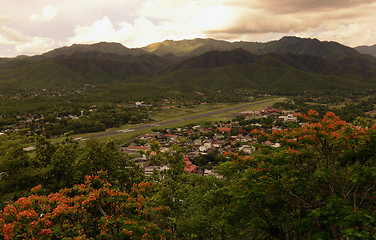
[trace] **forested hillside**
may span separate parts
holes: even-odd
[[[335,42],[322,42],[316,39],[305,39],[293,37],[285,37],[279,40],[265,43],[239,42],[233,43],[211,39],[200,39],[177,41],[169,41],[153,44],[144,48],[130,49],[118,43],[100,43],[89,45],[82,45],[76,44],[69,47],[59,48],[38,56],[3,59],[0,64],[0,92],[4,93],[27,91],[37,91],[42,89],[63,90],[81,90],[88,85],[94,85],[97,93],[107,95],[125,95],[134,99],[140,96],[135,92],[148,90],[151,95],[187,94],[183,89],[187,89],[191,92],[197,91],[208,93],[208,89],[219,90],[223,88],[234,90],[242,89],[274,93],[294,94],[304,92],[339,89],[348,90],[364,90],[376,87],[376,59],[370,55],[362,54],[354,49]]]
[[[239,153],[226,152],[223,157],[225,161],[216,168],[223,178],[184,174],[184,148],[175,148],[175,154],[163,153],[155,143],[152,148],[155,160],[170,165],[170,169],[145,179],[137,167],[109,142],[104,146],[90,140],[82,150],[67,134],[61,143],[54,144],[42,137],[37,137],[36,156],[28,156],[20,149],[11,148],[2,150],[8,152],[6,161],[2,163],[8,165],[6,185],[2,182],[2,192],[22,190],[25,197],[6,203],[0,215],[0,236],[5,239],[20,239],[37,237],[43,239],[65,238],[140,239],[374,239],[376,235],[375,203],[376,171],[375,163],[376,135],[376,126],[368,127],[351,125],[330,112],[321,117],[313,110],[306,115],[298,115],[304,126],[294,125],[287,129],[270,132],[255,129],[248,132],[258,140],[252,145],[257,149],[250,157]],[[280,147],[274,147],[264,142],[280,143]],[[12,166],[18,166],[18,171],[11,172]]]
[[[162,42],[139,49],[129,49],[118,43],[103,43],[63,47],[38,56],[0,59],[0,239],[250,239],[376,239],[376,132],[375,117],[376,59],[338,43],[284,36],[281,40],[264,43],[218,41],[213,39],[200,39]],[[221,104],[228,104],[227,109],[239,109],[243,106],[232,106],[241,102],[253,107],[256,100],[265,103],[276,101],[275,105],[234,113],[205,115],[213,107],[221,109]],[[113,133],[139,137],[132,140],[102,141],[84,135],[77,137],[72,134],[104,131],[101,136],[108,136],[110,127]],[[170,125],[171,129],[160,129],[162,119]],[[199,123],[193,122],[191,116],[201,116]],[[177,126],[179,121],[186,121],[186,126]]]

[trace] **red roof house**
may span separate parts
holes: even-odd
[[[196,173],[197,171],[197,166],[192,163],[188,158],[187,155],[185,155],[183,161],[184,159],[185,164],[184,171],[185,171],[189,173]]]
[[[218,131],[224,133],[222,132],[227,132],[227,133],[231,132],[231,128],[225,127],[218,127],[217,129]]]

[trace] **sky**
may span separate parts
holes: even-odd
[[[90,44],[104,41],[109,42],[118,42],[129,48],[143,47],[149,44],[166,40],[177,40],[199,38],[213,38],[218,40],[264,42],[279,39],[284,36],[291,36],[316,38],[322,41],[335,41],[351,47],[376,44],[376,0],[30,0],[0,0],[1,5],[0,14],[0,57],[13,57],[19,55],[37,55],[59,47],[75,44]]]

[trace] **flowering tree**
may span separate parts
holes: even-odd
[[[39,185],[32,190],[33,194],[26,198],[20,198],[16,202],[8,204],[0,213],[0,238],[7,239],[60,239],[64,238],[87,239],[95,238],[106,239],[165,239],[168,234],[168,225],[162,225],[162,221],[154,221],[155,217],[161,218],[169,213],[169,206],[148,207],[146,200],[153,191],[156,183],[143,182],[133,185],[130,192],[121,191],[117,186],[113,186],[106,180],[107,172],[100,171],[97,175],[86,177],[85,183],[68,189],[63,189],[56,193],[43,195],[43,188]]]
[[[258,229],[277,239],[305,239],[309,238],[332,239],[375,239],[376,230],[376,203],[376,126],[365,128],[351,125],[341,120],[330,111],[320,120],[317,112],[311,111],[306,115],[298,116],[308,123],[299,129],[274,131],[271,135],[255,129],[252,133],[262,139],[281,143],[281,148],[273,148],[259,144],[257,153],[249,157],[243,157],[232,154],[232,171],[242,174],[233,184],[233,190],[237,200],[234,204],[235,211],[239,221],[243,221],[252,229]]]
[[[33,189],[32,195],[8,204],[0,213],[0,238],[9,239],[34,238],[39,239],[84,238],[118,239],[161,239],[165,238],[184,239],[376,239],[376,233],[376,126],[370,127],[352,126],[329,111],[321,120],[317,112],[311,111],[306,115],[298,115],[306,124],[292,129],[278,130],[269,133],[253,129],[251,133],[260,141],[254,145],[258,150],[250,156],[227,152],[224,157],[229,160],[218,167],[225,180],[210,177],[179,174],[181,168],[179,155],[162,155],[161,159],[154,159],[177,165],[174,174],[165,174],[163,178],[154,178],[158,183],[143,182],[136,168],[130,168],[127,160],[117,153],[111,141],[104,146],[91,141],[88,147],[76,160],[74,169],[84,169],[78,176],[88,175],[84,171],[98,165],[102,168],[109,169],[109,173],[101,171],[90,177],[82,184],[47,195],[48,187],[44,190],[39,186]],[[65,159],[74,159],[75,144],[68,143],[59,147],[59,155],[48,158],[49,151],[39,153],[46,165],[52,164],[55,175],[61,171]],[[281,147],[272,147],[264,141],[279,142]],[[68,179],[63,175],[60,179]]]

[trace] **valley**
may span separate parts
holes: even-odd
[[[307,38],[284,37],[279,40],[264,43],[250,42],[229,42],[211,39],[199,39],[176,41],[169,40],[139,48],[128,48],[119,43],[107,42],[80,44],[59,48],[40,55],[0,59],[0,238],[34,238],[34,234],[44,239],[78,238],[129,239],[374,239],[376,222],[375,216],[376,96],[376,61],[372,47],[353,48],[336,43]]]
[[[242,114],[238,110],[245,109],[249,109],[251,106],[255,109],[260,110],[277,102],[285,100],[283,98],[273,99],[263,100],[251,103],[237,105],[237,106],[222,108],[218,110],[185,116],[184,115],[167,121],[157,121],[152,123],[144,124],[137,124],[137,126],[130,128],[125,128],[121,127],[120,130],[109,130],[105,132],[101,133],[91,134],[91,137],[100,138],[117,138],[113,135],[128,133],[137,134],[138,131],[147,129],[151,130],[162,129],[167,128],[173,126],[182,126],[194,123],[197,123],[205,121],[211,121],[220,119],[224,121],[232,119],[227,117],[225,113],[234,112],[235,116]],[[78,136],[79,139],[83,137]],[[219,114],[221,116],[215,116]]]

